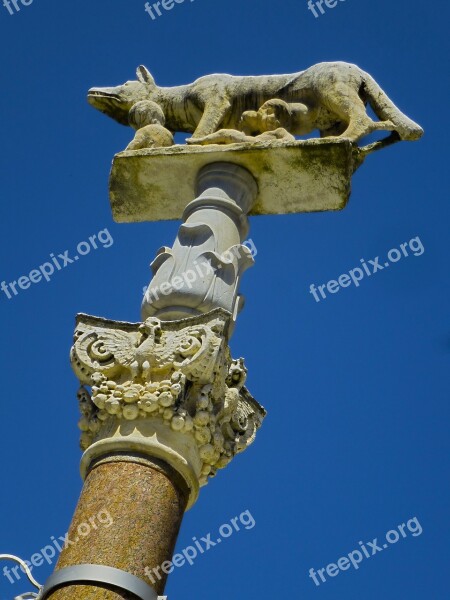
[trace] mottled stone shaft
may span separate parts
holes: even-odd
[[[116,462],[103,462],[91,470],[87,477],[67,538],[73,543],[62,551],[56,569],[86,563],[105,565],[124,570],[141,578],[156,589],[159,594],[163,592],[167,576],[160,570],[161,580],[153,574],[154,584],[145,574],[146,567],[152,569],[171,559],[187,501],[187,493],[182,483],[163,468],[154,468],[146,463],[130,462],[116,457]],[[93,586],[77,585],[61,588],[48,596],[53,600],[135,600],[134,596],[122,591]]]

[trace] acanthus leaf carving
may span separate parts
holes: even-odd
[[[230,315],[219,309],[208,314],[178,321],[164,322],[152,317],[141,324],[115,322],[79,314],[71,356],[73,367],[82,385],[78,393],[80,408],[81,447],[84,451],[104,435],[103,430],[111,420],[159,422],[173,432],[188,435],[197,449],[201,467],[198,477],[201,486],[252,443],[266,413],[244,386],[247,372],[243,359],[233,360],[229,352],[226,333]]]

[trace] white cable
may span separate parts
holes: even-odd
[[[29,568],[25,562],[17,556],[8,554],[0,554],[0,560],[10,560],[19,563],[22,567],[26,574],[30,582],[39,590],[43,587],[34,579]],[[26,597],[26,594],[22,595]]]

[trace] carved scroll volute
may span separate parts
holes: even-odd
[[[208,314],[178,321],[164,322],[152,317],[141,323],[120,323],[83,315],[78,316],[74,345],[71,354],[74,369],[82,384],[92,388],[81,387],[78,394],[81,416],[79,426],[82,432],[81,441],[85,461],[113,443],[119,448],[126,447],[128,435],[138,436],[133,443],[152,453],[158,444],[156,456],[162,457],[161,443],[167,450],[167,460],[192,482],[183,465],[189,464],[198,487],[204,484],[252,442],[266,412],[251,396],[244,386],[247,371],[242,359],[232,361],[227,341],[227,333],[231,315],[218,309]],[[149,433],[148,438],[138,433],[143,429]],[[121,437],[120,431],[129,432]],[[110,437],[115,430],[114,441]]]
[[[148,381],[172,370],[178,370],[195,380],[205,383],[210,380],[220,353],[226,345],[223,335],[225,328],[226,320],[217,320],[213,323],[214,331],[210,326],[199,324],[175,329],[174,322],[164,323],[153,317],[140,324],[118,323],[83,315],[79,315],[78,319],[71,359],[74,370],[82,384],[93,385],[93,374],[98,374],[122,382],[128,379],[135,381]]]
[[[132,364],[135,351],[140,336],[139,331],[127,333],[119,330],[115,330],[104,327],[92,327],[87,323],[80,321],[75,332],[74,344],[71,350],[71,360],[74,371],[81,382],[86,385],[92,385],[92,374],[100,373],[108,377],[120,376],[123,371]]]

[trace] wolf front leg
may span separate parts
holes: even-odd
[[[210,100],[206,102],[203,114],[199,123],[191,139],[193,139],[207,136],[217,131],[231,107],[231,103],[227,98],[219,97]]]

